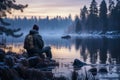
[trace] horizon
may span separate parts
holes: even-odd
[[[28,4],[28,7],[24,9],[23,13],[19,11],[13,11],[12,15],[7,15],[10,17],[18,16],[23,17],[29,17],[27,18],[34,16],[38,17],[37,18],[41,17],[39,18],[46,18],[46,16],[49,16],[49,18],[53,18],[57,16],[66,17],[70,15],[70,13],[73,20],[77,14],[78,16],[80,13],[80,9],[85,5],[86,5],[88,9],[90,5],[90,2],[93,0],[83,0],[85,1],[79,0],[60,0],[62,1],[56,0],[51,0],[53,1],[47,0],[33,0],[35,1],[29,0],[23,0],[25,1],[21,0],[16,0],[16,3],[19,4],[24,4],[22,5]],[[95,1],[99,4],[97,5],[99,8],[99,5],[102,0],[99,0]]]

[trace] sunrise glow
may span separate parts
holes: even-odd
[[[18,4],[26,4],[30,5],[25,9],[24,8],[24,12],[22,13],[19,11],[13,11],[15,12],[11,15],[8,16],[10,16],[14,17],[12,16],[29,17],[34,16],[43,18],[47,16],[49,16],[51,18],[58,16],[66,17],[69,16],[70,13],[73,19],[75,16],[80,14],[80,8],[81,8],[85,5],[89,7],[88,5],[90,4],[91,0],[83,0],[85,1],[81,0],[16,0]]]

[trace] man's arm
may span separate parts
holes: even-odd
[[[24,49],[27,49],[27,36],[29,35],[27,35],[24,40],[24,47],[23,45]]]
[[[39,35],[37,35],[37,43],[40,49],[42,49],[44,46],[44,41],[43,41],[41,36]]]

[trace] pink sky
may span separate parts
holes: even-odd
[[[60,16],[64,17],[69,15],[70,14],[71,14],[73,18],[75,15],[79,15],[80,13],[80,8],[81,8],[85,5],[89,7],[91,0],[15,0],[18,2],[16,3],[27,4],[29,5],[28,8],[24,9],[24,12],[22,13],[19,11],[14,11],[14,14],[11,16],[17,16],[15,15],[19,16],[17,15],[21,16],[25,16],[29,17],[31,16],[35,16],[39,17],[37,16],[44,17],[49,16],[51,17]],[[103,0],[96,0],[97,2],[100,1],[99,2]]]

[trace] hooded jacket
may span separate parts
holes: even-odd
[[[38,31],[34,30],[30,30],[29,34],[25,37],[24,44],[24,48],[28,50],[33,49],[42,49],[44,47],[44,43],[41,36],[39,35]]]

